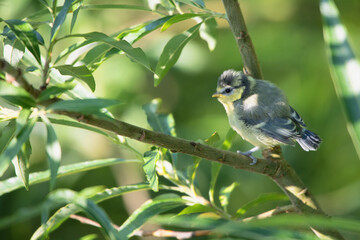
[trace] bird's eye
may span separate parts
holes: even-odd
[[[233,90],[230,88],[226,88],[225,91],[225,93],[229,93]]]

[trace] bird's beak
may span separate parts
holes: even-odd
[[[211,96],[217,98],[221,96],[222,95],[218,92],[215,93]]]

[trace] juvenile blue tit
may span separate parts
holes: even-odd
[[[306,125],[298,113],[289,105],[286,97],[282,91],[270,82],[253,78],[244,74],[240,71],[230,70],[225,70],[218,79],[217,90],[212,96],[217,98],[223,105],[226,111],[231,126],[242,138],[255,146],[254,148],[246,152],[237,152],[248,156],[253,160],[252,165],[256,163],[256,158],[250,154],[258,150],[285,144],[292,145],[296,142],[306,151],[316,151],[319,147],[321,140],[316,134],[306,129]]]

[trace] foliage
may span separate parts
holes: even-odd
[[[4,124],[0,133],[0,176],[6,176],[0,183],[0,197],[23,187],[30,192],[35,184],[49,181],[49,194],[37,205],[21,209],[0,220],[1,229],[37,216],[42,216],[42,223],[38,222],[39,227],[33,234],[31,239],[43,239],[50,235],[74,214],[82,213],[99,224],[105,237],[111,239],[124,239],[139,235],[144,224],[150,220],[162,224],[170,229],[179,228],[185,231],[209,230],[208,235],[224,239],[315,239],[308,228],[309,224],[333,230],[340,229],[359,234],[359,222],[334,218],[330,220],[322,217],[293,215],[273,216],[262,220],[257,206],[272,203],[282,206],[290,201],[284,194],[274,193],[263,194],[249,202],[237,205],[238,211],[229,208],[232,195],[240,184],[236,182],[217,188],[222,168],[221,163],[212,163],[209,173],[210,177],[207,197],[200,189],[198,172],[203,159],[194,157],[192,164],[185,169],[178,166],[178,159],[182,155],[162,147],[154,147],[143,153],[135,147],[126,139],[106,129],[94,127],[67,117],[65,113],[79,119],[89,116],[99,119],[114,120],[116,115],[110,112],[111,107],[120,103],[126,104],[112,96],[108,98],[96,97],[94,93],[102,83],[101,79],[96,79],[95,71],[112,56],[124,55],[131,61],[141,66],[153,76],[153,85],[158,86],[177,62],[187,44],[198,36],[206,42],[210,51],[215,50],[217,20],[226,19],[226,15],[207,9],[203,0],[172,0],[166,1],[148,0],[148,5],[100,4],[89,4],[81,0],[65,0],[61,6],[55,1],[39,0],[43,9],[23,19],[0,19],[4,27],[2,33],[3,57],[11,67],[28,78],[35,78],[37,87],[30,90],[13,78],[6,76],[4,68],[0,74],[0,96],[2,102],[0,120]],[[136,159],[109,158],[62,165],[63,153],[55,125],[84,129],[106,137],[113,143],[128,150]],[[142,163],[147,182],[109,188],[89,186],[78,192],[65,188],[58,188],[58,178],[120,164],[125,168],[129,163]],[[73,33],[82,11],[96,11],[100,9],[120,9],[153,13],[153,19],[108,35],[101,32]],[[113,198],[117,198],[129,193],[147,190],[157,192],[156,196],[142,204],[118,228],[111,218],[112,211],[105,211],[98,203]],[[136,42],[147,38],[150,33],[158,29],[162,32],[168,32],[174,24],[188,22],[192,20],[192,25],[186,30],[171,37],[164,46],[156,63],[142,48],[133,46]],[[150,127],[156,132],[176,136],[174,115],[159,112],[162,100],[156,99],[143,106]],[[36,125],[44,125],[46,129],[45,151],[48,162],[48,171],[31,171],[30,157],[34,151],[41,150],[41,146],[31,146],[30,139]],[[205,144],[230,150],[236,134],[230,129],[223,140],[216,132],[206,139],[200,141]],[[352,88],[346,85],[348,76],[343,69],[346,62],[339,66],[337,62],[332,62],[337,73],[343,73],[339,78],[340,89]],[[326,42],[330,45],[333,37],[328,29],[330,23],[325,19]],[[60,44],[68,44],[61,52],[53,51]],[[11,162],[14,167],[16,176],[9,177]],[[71,17],[70,29],[65,30],[66,23]],[[346,44],[346,50],[351,53],[351,48]],[[43,27],[49,27],[47,32],[43,33]],[[353,107],[346,105],[350,113]],[[73,43],[74,38],[79,42]]]

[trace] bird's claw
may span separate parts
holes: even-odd
[[[249,164],[252,166],[256,164],[257,162],[257,158],[253,156],[252,155],[253,151],[249,151],[245,152],[237,151],[238,154],[244,155],[252,159],[252,162]]]

